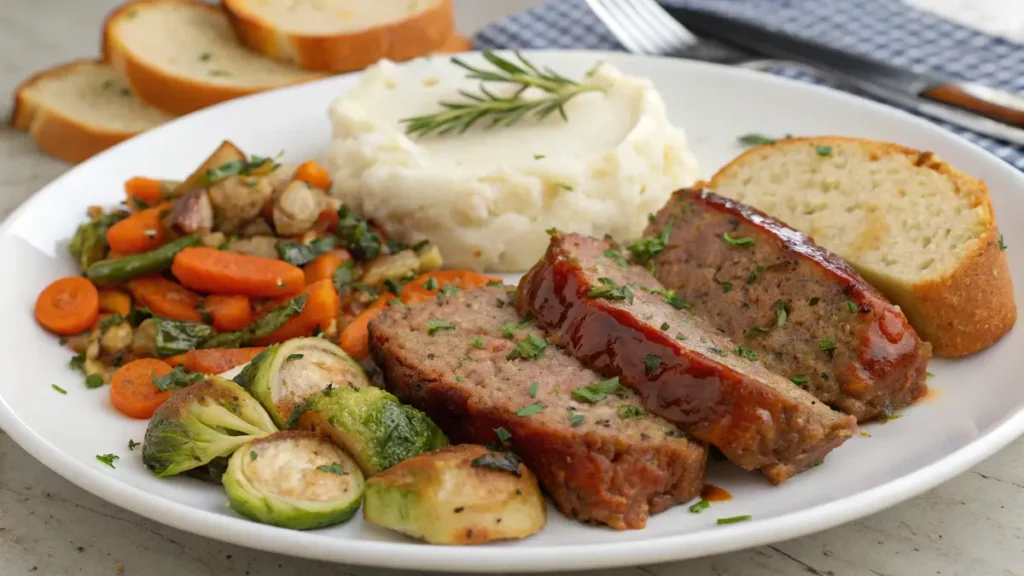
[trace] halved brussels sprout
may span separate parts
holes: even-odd
[[[328,436],[352,455],[367,476],[372,476],[406,459],[447,445],[447,439],[438,427],[424,414],[411,406],[403,405],[390,393],[372,386],[359,387],[343,384],[329,387],[307,399],[306,404],[293,415],[297,428],[317,431]]]
[[[326,339],[318,337],[293,339],[271,346],[261,353],[235,378],[235,382],[248,389],[268,411],[278,426],[284,429],[295,407],[301,406],[308,397],[325,389],[328,385],[364,387],[371,385],[360,365],[349,358],[341,348]]]
[[[201,380],[174,392],[168,400],[158,408],[148,425],[143,445],[143,462],[152,471],[161,477],[174,475],[206,464],[219,456],[228,456],[239,447],[253,440],[274,433],[277,429],[269,415],[251,395],[232,381],[215,376],[206,376]]]
[[[232,509],[249,518],[262,523],[300,530],[321,528],[349,520],[359,507],[364,487],[363,474],[352,458],[322,435],[306,431],[284,431],[256,440],[240,448],[230,459],[222,481]]]
[[[493,452],[482,446],[459,445],[410,458],[367,480],[365,491],[363,515],[366,521],[435,544],[474,544],[503,539],[523,538],[540,530],[546,524],[546,505],[534,474],[512,454]]]

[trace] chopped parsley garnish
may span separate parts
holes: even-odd
[[[114,313],[100,320],[97,325],[98,328],[101,333],[106,331],[116,325],[124,321],[124,318],[119,314]]]
[[[670,235],[675,223],[675,219],[673,216],[662,230],[657,236],[641,238],[632,244],[631,249],[632,255],[642,264],[650,264],[655,257],[667,247]]]
[[[746,349],[738,345],[732,352],[737,355],[748,359],[752,361],[757,361],[758,357],[756,353],[750,349]]]
[[[497,437],[499,442],[503,443],[507,443],[511,441],[512,437],[511,433],[507,431],[504,427],[499,427],[494,429],[493,429]]]
[[[669,330],[670,326],[667,322],[663,322],[660,327],[661,332],[662,331],[666,331]]]
[[[437,295],[438,300],[440,301],[447,297],[454,295],[456,293],[461,291],[461,288],[452,284],[448,284],[442,287],[441,287]]]
[[[823,380],[828,381],[829,379],[829,377],[827,373],[823,372],[820,375],[820,376]]]
[[[471,467],[476,467],[489,468],[510,473],[520,477],[519,464],[520,466],[520,460],[518,456],[510,451],[505,453],[490,453],[479,456],[471,461]]]
[[[344,469],[340,462],[336,462],[329,465],[321,465],[316,468],[318,470],[326,473],[330,473],[338,475],[346,475],[348,474]]]
[[[846,304],[848,309],[850,313],[856,313],[857,311],[857,306],[851,301],[847,301]]]
[[[435,278],[431,277],[421,286],[425,289],[431,291],[439,289]]]
[[[520,323],[511,322],[509,323],[504,323],[500,325],[500,329],[502,332],[502,336],[506,339],[513,339],[515,332],[529,325],[530,321],[531,320],[527,319]]]
[[[400,298],[394,298],[388,301],[388,306],[404,306],[409,309],[409,306],[403,302],[402,302]]]
[[[896,414],[891,404],[887,402],[884,406],[881,415],[878,417],[878,421],[883,422],[900,418],[900,415]]]
[[[871,434],[867,432],[861,431],[860,434],[860,436],[869,438],[873,436]]]
[[[448,320],[440,318],[432,318],[427,321],[428,335],[432,336],[441,330],[451,330],[456,327]]]
[[[85,380],[86,387],[90,389],[94,389],[103,386],[104,382],[102,376],[94,373],[87,376]]]
[[[793,383],[799,385],[797,386],[806,384],[807,380],[807,376],[804,374],[798,374],[790,378]]]
[[[119,459],[119,456],[112,454],[106,454],[102,455],[97,455],[96,458],[98,461],[114,469],[115,469],[114,462]]]
[[[542,403],[535,403],[524,407],[520,409],[515,413],[517,417],[527,417],[538,413],[544,410],[547,407]]]
[[[620,286],[608,277],[599,277],[598,281],[600,285],[592,288],[587,292],[587,296],[612,300],[626,300],[629,304],[633,304],[634,296],[629,286]]]
[[[769,331],[761,327],[756,326],[751,328],[745,333],[744,337],[747,339],[753,338],[755,336],[767,333]]]
[[[776,327],[782,327],[786,322],[788,318],[787,304],[785,300],[779,300],[774,304],[774,308],[776,315]]]
[[[389,278],[384,281],[384,284],[390,292],[396,295],[399,295],[403,287],[410,281],[415,278],[415,274],[413,272],[409,272],[402,276],[397,278]]]
[[[633,405],[620,405],[617,411],[619,417],[624,420],[635,419],[639,419],[646,416],[646,411],[641,407]]]
[[[829,339],[819,339],[819,345],[820,349],[826,352],[830,352],[834,351],[837,347],[836,343]]]
[[[665,303],[670,305],[677,310],[686,309],[691,309],[692,306],[677,296],[674,290],[647,290],[652,294],[658,295],[662,297]]]
[[[747,246],[754,244],[754,237],[742,237],[734,238],[727,232],[723,234],[723,241],[727,244],[734,247]]]
[[[133,450],[137,447],[142,443],[137,442],[132,439],[130,439],[128,445],[129,452],[130,451],[135,451]]]
[[[69,362],[69,367],[74,370],[84,371],[85,355],[86,354],[82,353],[74,356],[72,358]]]
[[[485,345],[482,337],[477,337],[470,341],[470,345],[474,348],[479,349],[483,349]]]
[[[731,291],[734,285],[730,282],[726,282],[720,281],[716,279],[713,279],[714,283],[721,287],[723,293],[727,293]]]
[[[533,157],[535,160],[539,160],[545,158],[545,155],[541,154],[534,154]]]
[[[528,391],[529,398],[535,398],[537,393],[539,389],[539,382],[535,381],[532,382]]]
[[[681,333],[676,333],[675,338],[676,339],[682,341],[689,339],[686,335],[680,332]]]
[[[809,299],[808,304],[812,306],[816,305],[819,303],[820,299],[819,297],[813,297]]]
[[[610,379],[600,381],[594,384],[582,387],[576,388],[572,393],[573,398],[578,401],[592,404],[604,400],[607,396],[613,394],[622,396],[627,390],[620,384],[618,376]]]
[[[822,157],[827,157],[832,155],[832,147],[825,145],[819,145],[815,147],[816,154]]]
[[[717,347],[710,347],[709,350],[714,353],[722,357],[727,356],[727,352]]]
[[[55,384],[52,384],[51,386],[53,390],[54,390],[63,395],[64,395],[68,394],[66,390],[60,387]]]
[[[772,144],[778,141],[778,139],[755,133],[750,133],[739,136],[737,140],[740,144],[747,147],[759,146],[761,145]]]
[[[491,287],[501,287],[505,284],[503,282],[499,280],[494,280],[496,281],[491,281],[487,282],[486,286]]]
[[[926,371],[926,377],[930,378],[936,376],[933,373],[929,372]]]
[[[186,387],[190,384],[203,379],[203,375],[198,373],[194,374],[187,373],[181,365],[178,365],[170,372],[163,376],[153,378],[152,381],[156,388],[162,392]]]
[[[284,361],[291,361],[301,359],[305,356],[304,355],[300,353],[294,353],[296,354],[291,354],[286,357]]]
[[[522,339],[517,341],[513,350],[507,355],[507,359],[511,360],[519,358],[524,360],[535,359],[541,357],[545,348],[550,345],[549,341],[539,336],[534,332]]]
[[[371,228],[366,220],[353,213],[348,206],[343,205],[338,211],[338,218],[337,231],[342,243],[349,251],[356,260],[364,261],[373,259],[380,255],[382,248],[385,244],[379,234]]]
[[[702,499],[688,508],[691,513],[698,514],[710,507],[710,503],[707,499]]]
[[[571,426],[576,427],[581,426],[583,422],[585,417],[582,415],[574,413],[572,410],[568,410],[568,418]]]
[[[602,253],[605,257],[611,260],[620,266],[624,267],[628,266],[628,262],[625,259],[620,252],[614,249],[607,249]]]
[[[559,233],[559,231],[556,227],[552,227],[544,231],[550,236],[553,236]]]
[[[558,187],[568,191],[573,191],[574,189],[571,185],[563,183],[557,183]]]
[[[654,223],[656,219],[656,215],[653,213],[649,213],[647,217],[649,223]]]
[[[1000,234],[998,244],[999,248],[1004,251],[1007,249],[1007,245],[1005,244],[1003,234]]]
[[[644,357],[643,361],[645,368],[645,374],[649,375],[653,373],[662,363],[662,359],[658,356],[653,354],[649,354]]]
[[[748,521],[752,519],[752,515],[741,515],[737,516],[717,519],[717,524],[720,525],[731,524],[743,522]]]
[[[764,267],[760,265],[755,265],[754,269],[748,276],[746,282],[748,284],[752,284],[757,281],[759,273],[764,270]]]
[[[258,454],[257,452],[253,450],[254,451],[250,451],[250,459],[254,461],[255,460],[258,458]]]

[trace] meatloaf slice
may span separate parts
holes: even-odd
[[[579,393],[575,391],[600,383],[602,378],[545,340],[540,331],[520,319],[505,288],[486,287],[415,305],[389,307],[369,325],[370,349],[390,392],[428,414],[455,443],[487,444],[497,440],[496,430],[503,429],[511,434],[510,443],[564,514],[582,521],[603,523],[617,529],[644,528],[648,516],[699,495],[703,480],[707,449],[661,418],[645,414],[634,394],[612,381]]]
[[[616,376],[640,395],[647,410],[674,422],[696,438],[718,447],[728,459],[748,470],[760,469],[770,481],[777,484],[799,471],[822,461],[826,454],[852,435],[856,420],[835,411],[756,361],[756,357],[689,311],[683,303],[640,266],[628,265],[609,242],[581,236],[554,234],[545,257],[520,281],[517,304],[522,314],[531,314],[557,344],[588,366],[608,377]]]
[[[660,211],[645,233],[653,238],[667,232],[667,247],[652,259],[656,277],[719,330],[760,357],[769,369],[788,377],[822,401],[863,421],[887,414],[914,401],[926,392],[926,368],[932,347],[921,341],[899,308],[890,303],[843,260],[815,244],[809,237],[750,207],[703,190],[682,190]]]

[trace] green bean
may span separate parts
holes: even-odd
[[[195,235],[186,236],[155,249],[144,253],[126,256],[120,258],[103,260],[90,265],[86,273],[87,278],[97,284],[111,284],[124,282],[134,278],[163,270],[170,267],[176,254],[186,247],[199,245],[199,237]]]

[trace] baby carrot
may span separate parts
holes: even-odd
[[[170,391],[160,391],[153,382],[154,378],[164,376],[172,371],[171,367],[164,361],[151,358],[145,358],[132,361],[120,367],[114,374],[111,381],[110,391],[111,403],[117,410],[130,417],[140,419],[150,418],[156,410],[171,395]]]
[[[202,300],[200,296],[176,283],[160,276],[147,276],[130,280],[127,285],[129,290],[141,306],[147,307],[156,315],[172,319],[199,322],[204,322],[198,307]]]
[[[406,284],[401,291],[401,300],[405,303],[410,305],[430,299],[440,292],[442,288],[453,286],[463,290],[467,290],[485,285],[489,283],[501,282],[500,278],[489,276],[467,271],[447,270],[422,274]]]
[[[111,249],[122,254],[134,254],[149,251],[162,245],[166,240],[166,232],[161,221],[161,213],[169,208],[171,204],[165,204],[137,212],[118,222],[108,229],[106,235],[107,241]]]
[[[313,160],[309,160],[298,167],[293,179],[305,182],[311,186],[325,191],[329,190],[331,186],[331,180],[326,170]]]
[[[131,312],[131,297],[123,291],[111,288],[104,288],[99,290],[99,307],[101,312],[115,313],[126,317]]]
[[[88,279],[77,276],[58,279],[45,288],[38,297],[35,306],[35,316],[38,322],[49,331],[59,335],[73,335],[90,328],[99,315],[99,297],[97,289]]]
[[[280,260],[223,251],[205,247],[185,248],[175,256],[171,271],[183,285],[199,291],[223,294],[243,294],[255,297],[266,297],[295,296],[301,292],[305,283],[302,269]]]
[[[244,295],[229,295],[211,294],[204,299],[204,307],[211,317],[214,328],[221,332],[229,332],[243,329],[252,321],[252,312],[249,298]]]
[[[368,339],[368,324],[387,307],[389,301],[395,297],[389,293],[381,296],[351,321],[343,330],[339,339],[339,345],[349,356],[358,361],[365,359],[369,356]]]
[[[307,298],[301,312],[288,320],[279,328],[269,335],[253,342],[258,345],[267,345],[287,340],[292,338],[312,335],[316,329],[326,330],[337,317],[340,306],[340,300],[331,280],[326,279],[315,282],[306,287],[305,291]]]
[[[265,347],[247,347],[249,348],[225,349],[207,349],[191,350],[185,354],[184,367],[189,372],[209,374],[219,374],[237,366],[246,364],[262,351]]]
[[[130,198],[135,198],[144,202],[150,205],[160,202],[163,198],[162,185],[161,181],[144,177],[137,176],[126,181],[124,185],[126,196]]]
[[[350,258],[346,250],[340,249],[323,254],[314,259],[303,267],[306,283],[311,284],[317,281],[325,279],[332,279],[335,272],[340,265]]]

